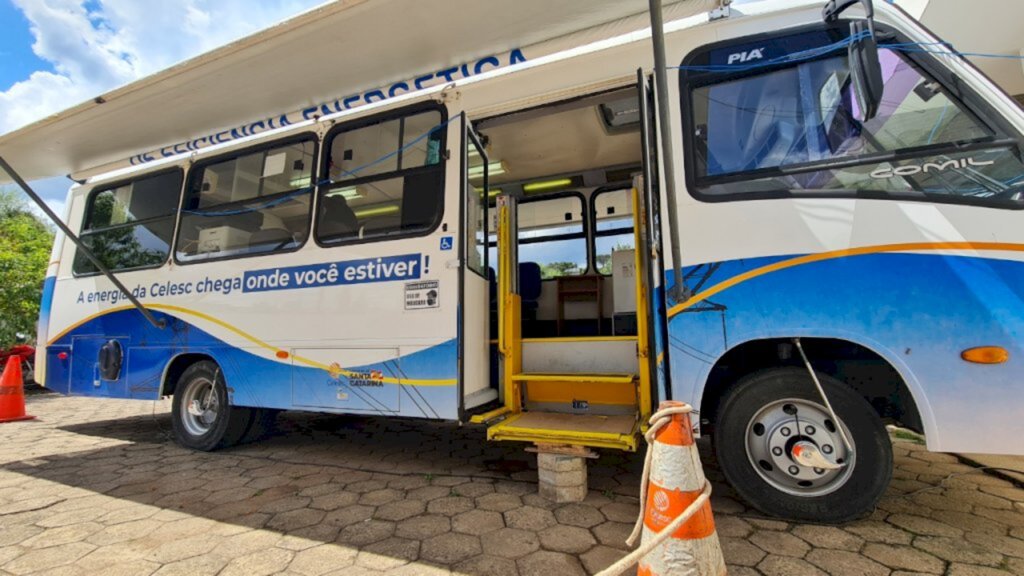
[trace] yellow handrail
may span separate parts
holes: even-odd
[[[633,187],[632,194],[634,221],[634,256],[635,270],[637,338],[638,342],[637,354],[638,358],[639,392],[639,408],[641,421],[646,421],[652,411],[650,372],[648,364],[649,360],[648,296],[646,283],[647,277],[644,258],[641,251],[645,249],[644,236],[643,231],[646,225],[646,216],[641,199],[638,185]]]

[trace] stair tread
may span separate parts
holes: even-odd
[[[617,374],[607,373],[520,373],[512,376],[513,381],[531,381],[538,382],[542,381],[557,382],[590,382],[613,383],[630,384],[637,380],[638,376],[635,374],[627,374],[621,373]]]
[[[636,422],[636,415],[627,415],[611,416],[572,414],[536,411],[523,412],[517,417],[498,425],[507,432],[518,430],[543,430],[549,434],[566,433],[570,434],[583,432],[590,433],[628,435],[633,433]]]

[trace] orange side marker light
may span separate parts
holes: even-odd
[[[1009,358],[1009,354],[1007,350],[998,346],[983,346],[972,348],[965,350],[961,353],[961,358],[968,362],[983,364],[999,364],[1007,362]]]
[[[287,351],[283,350],[278,350],[276,353],[276,357],[283,360],[283,359],[287,359],[289,358],[289,354]]]

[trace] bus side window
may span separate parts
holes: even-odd
[[[175,256],[181,263],[294,250],[304,245],[308,232],[312,187],[312,177],[316,146],[314,138],[307,138],[285,145],[276,145],[200,166],[192,174],[184,203]]]
[[[576,276],[585,274],[588,269],[588,250],[584,216],[584,203],[582,195],[575,193],[565,193],[554,197],[525,199],[518,204],[518,259],[520,263],[533,262],[540,266],[542,279],[547,280],[565,276]]]
[[[634,220],[632,206],[632,195],[630,189],[599,191],[591,197],[594,219],[594,263],[596,272],[605,275],[612,275],[612,252],[620,250],[632,250],[635,244],[634,231]]]
[[[444,145],[445,129],[441,113],[437,110],[426,110],[399,117],[387,118],[352,128],[343,127],[328,136],[326,143],[329,151],[324,171],[329,184],[322,186],[318,203],[316,237],[321,244],[332,245],[378,238],[406,237],[427,233],[438,224],[443,210],[444,168],[441,155]]]
[[[166,261],[169,253],[183,177],[181,169],[146,176],[123,184],[94,191],[88,202],[80,236],[83,242],[105,266],[114,271],[161,266]],[[77,275],[95,274],[99,269],[79,251],[76,251],[72,271]]]

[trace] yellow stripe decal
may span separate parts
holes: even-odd
[[[274,346],[240,329],[221,320],[204,313],[174,305],[160,304],[146,304],[147,308],[192,315],[217,325],[249,341],[258,346],[276,354],[279,351],[290,352]],[[389,377],[383,377],[380,381],[384,383],[414,386],[456,386],[456,379],[400,379]],[[133,309],[133,306],[121,306],[91,315],[76,323],[61,332],[55,337],[49,341],[48,345],[52,345],[60,339],[76,328],[98,317],[118,311]],[[332,367],[314,360],[296,355],[289,355],[294,361],[332,373]],[[360,376],[360,374],[349,370],[334,368],[333,373],[343,375],[347,377]]]
[[[824,252],[797,257],[756,268],[732,277],[696,294],[687,300],[672,307],[668,312],[668,317],[671,318],[698,303],[741,283],[770,273],[811,263],[847,257],[882,253],[947,250],[998,251],[1024,252],[1024,245],[1011,243],[989,242],[920,242],[870,246]]]

